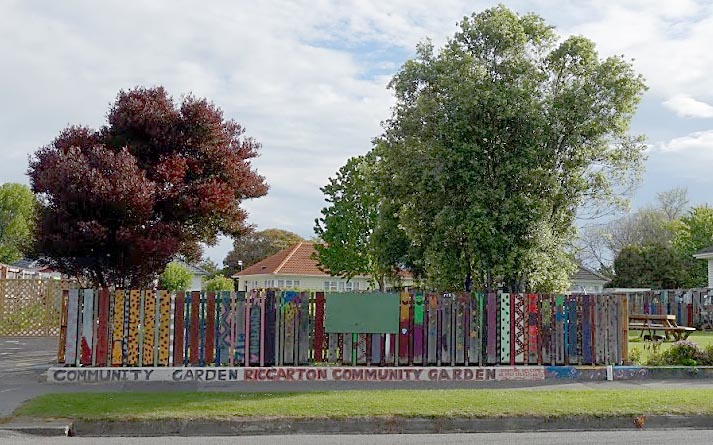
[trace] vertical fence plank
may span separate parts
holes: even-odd
[[[265,329],[264,333],[265,351],[265,366],[271,366],[276,364],[276,298],[277,298],[275,290],[270,289],[266,293],[265,308],[264,313],[265,317],[264,322]]]
[[[260,298],[258,292],[254,290],[250,295],[251,302],[249,308],[249,314],[246,308],[246,312],[249,317],[249,328],[246,333],[246,336],[249,336],[249,364],[254,365],[258,365],[260,356],[261,344],[260,345],[261,331],[261,324],[260,324],[262,316],[261,314],[262,310]]]
[[[620,308],[621,312],[620,319],[620,327],[622,335],[620,340],[621,356],[621,360],[622,364],[629,364],[628,351],[628,339],[629,335],[628,330],[628,300],[627,295],[622,295],[620,298]]]
[[[541,309],[541,333],[542,359],[541,361],[543,365],[549,365],[553,362],[552,339],[552,309],[550,297],[549,295],[542,295],[540,299]]]
[[[413,360],[414,364],[424,364],[424,358],[424,297],[423,293],[420,291],[415,294],[414,299],[413,321],[414,321],[413,333],[414,337],[413,342]]]
[[[343,364],[348,365],[352,364],[352,354],[353,350],[352,333],[344,333],[343,336],[341,360]]]
[[[338,338],[336,333],[328,333],[328,361],[333,364],[339,362]]]
[[[428,336],[427,337],[427,364],[437,364],[437,349],[438,327],[438,296],[434,294],[427,294],[427,300],[428,304],[427,309]]]
[[[407,364],[408,362],[410,332],[409,327],[410,303],[410,296],[409,292],[401,292],[400,296],[399,315],[399,333],[398,338],[399,344],[398,349],[399,355],[398,359],[400,364]]]
[[[511,314],[510,293],[501,293],[500,298],[500,363],[505,364],[510,364],[510,354],[511,350],[510,347],[511,343],[510,338],[510,316]]]
[[[233,351],[232,355],[233,361],[233,365],[241,365],[245,364],[246,358],[249,354],[246,348],[249,341],[246,337],[246,326],[247,298],[245,291],[237,291],[233,299],[234,309],[232,314],[234,318],[232,321],[234,329],[233,330],[233,341],[232,339]]]
[[[568,360],[567,364],[579,364],[578,347],[578,315],[577,296],[573,295],[569,295],[567,303],[567,313],[568,317],[566,321],[566,327],[568,334],[568,339],[567,343],[568,347],[567,354]]]
[[[309,327],[309,306],[310,292],[301,292],[299,303],[299,327],[297,331],[298,333],[297,356],[297,365],[303,365],[308,364]]]
[[[158,336],[157,359],[157,365],[162,366],[169,366],[170,348],[170,328],[171,318],[170,313],[171,301],[169,292],[165,290],[160,290],[158,293]]]
[[[467,365],[478,365],[480,361],[480,337],[479,333],[480,325],[480,311],[479,302],[482,297],[482,293],[474,292],[469,300],[470,307],[468,333],[468,350]]]
[[[180,291],[176,293],[174,305],[173,354],[173,366],[183,366],[184,364],[185,322],[185,313],[186,297],[184,292]]]
[[[65,363],[65,354],[67,334],[67,310],[68,290],[63,290],[61,295],[60,316],[60,324],[58,348],[57,359],[57,363],[61,364]],[[0,289],[0,299],[3,299],[2,289]],[[0,313],[2,310],[2,305],[0,305]]]
[[[315,296],[315,314],[314,337],[314,358],[315,362],[320,363],[325,361],[324,352],[325,339],[324,326],[324,319],[325,299],[324,292],[317,292]]]
[[[528,328],[527,334],[528,340],[527,362],[530,364],[538,364],[539,339],[539,317],[538,296],[535,294],[527,294],[527,306]]]
[[[592,296],[585,295],[581,298],[583,299],[582,308],[582,358],[583,364],[592,365],[595,363],[593,357],[594,356],[592,348],[592,306],[591,302]]]
[[[106,366],[108,358],[109,336],[109,326],[110,294],[108,288],[100,288],[97,301],[97,319],[98,317],[97,330],[96,345],[95,362],[97,366]]]
[[[84,289],[83,292],[82,324],[80,342],[80,363],[84,366],[89,366],[92,364],[93,338],[95,322],[94,313],[94,293],[93,289]]]
[[[204,360],[206,364],[211,364],[215,362],[216,339],[216,296],[215,292],[208,292],[206,299],[205,324],[205,333]]]
[[[487,298],[487,340],[487,364],[495,364],[498,360],[498,353],[497,348],[498,338],[500,334],[498,330],[497,321],[498,315],[497,311],[498,301],[498,296],[494,293],[488,293]]]
[[[116,289],[112,309],[112,315],[111,366],[122,366],[123,362],[125,335],[124,327],[125,305],[125,295],[123,290]]]
[[[295,326],[298,309],[295,303],[297,297],[297,293],[293,291],[288,291],[284,293],[283,309],[284,327],[283,363],[283,364],[292,365],[296,364],[295,361]]]
[[[356,343],[356,364],[366,365],[367,359],[367,334],[363,333],[358,333],[356,337],[357,338]]]
[[[130,290],[128,300],[128,323],[127,346],[127,365],[132,366],[137,366],[139,363],[139,335],[140,313],[140,290]]]
[[[455,365],[465,365],[466,334],[466,305],[470,298],[470,293],[458,293],[455,300],[454,321],[454,348],[455,350],[452,359]]]
[[[155,329],[156,303],[156,296],[154,290],[148,290],[144,291],[143,328],[142,355],[141,362],[143,366],[154,366]]]
[[[196,366],[200,364],[200,350],[201,322],[200,312],[201,296],[200,291],[193,291],[190,293],[189,314],[188,341],[188,359],[191,365]]]
[[[79,289],[71,289],[68,294],[67,315],[67,332],[65,352],[65,363],[72,366],[76,365],[77,359],[78,327],[78,320],[80,311],[79,296]]]
[[[513,338],[514,346],[514,357],[511,358],[511,363],[516,364],[527,364],[527,352],[526,350],[527,334],[525,326],[526,324],[526,295],[518,293],[514,295],[513,302],[513,317],[514,325],[511,327],[514,332]]]

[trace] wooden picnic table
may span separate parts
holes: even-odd
[[[655,339],[657,331],[663,331],[666,340],[670,340],[672,335],[676,341],[687,339],[691,332],[696,330],[694,327],[678,326],[675,315],[643,314],[629,314],[629,330],[637,330],[641,331],[640,337],[644,337],[644,332],[648,332],[651,339]]]

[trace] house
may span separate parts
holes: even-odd
[[[582,265],[578,265],[578,270],[570,278],[571,283],[570,292],[575,293],[585,293],[590,294],[603,292],[604,286],[612,280]]]
[[[197,266],[188,263],[183,261],[176,261],[187,269],[192,275],[190,288],[187,290],[192,291],[202,291],[202,281],[203,277],[209,275],[209,273]]]
[[[254,264],[231,276],[240,280],[238,289],[248,291],[253,289],[270,288],[305,290],[344,291],[360,291],[373,289],[368,276],[355,276],[348,281],[344,278],[332,276],[318,268],[314,243],[308,242],[300,242]]]
[[[38,260],[22,259],[10,265],[0,264],[0,278],[7,279],[61,279],[62,277],[61,273],[55,271]]]
[[[703,260],[707,260],[707,264],[708,286],[709,288],[713,288],[713,245],[699,251],[692,256],[697,259]]]

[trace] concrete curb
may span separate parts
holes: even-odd
[[[0,431],[10,431],[21,434],[30,435],[52,437],[66,437],[72,435],[72,422],[68,420],[48,420],[26,419],[13,419],[6,423],[0,423]]]
[[[493,418],[421,418],[375,417],[355,419],[326,419],[318,418],[296,419],[275,418],[211,420],[197,419],[154,421],[78,421],[73,422],[73,435],[80,436],[225,436],[303,434],[405,434],[474,433],[552,431],[635,430],[632,417],[606,417],[574,416],[561,418],[523,417]],[[647,416],[645,429],[709,429],[713,424],[713,416]]]

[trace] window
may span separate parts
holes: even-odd
[[[323,284],[325,292],[326,291],[337,291],[338,287],[338,285],[336,281],[325,281]]]
[[[352,291],[354,283],[350,281],[347,281],[345,287],[346,291]]]
[[[300,287],[300,281],[298,280],[294,280],[293,284],[295,289],[299,289]]]
[[[359,289],[359,284],[358,282],[354,282],[353,285],[353,290],[358,291]]]
[[[285,280],[285,287],[288,288],[292,288],[293,286],[293,284],[292,280]]]
[[[328,291],[330,287],[330,283],[329,281],[325,281],[323,284],[323,290]]]
[[[277,280],[277,287],[281,289],[284,288],[285,284],[284,280]]]
[[[338,290],[341,292],[345,291],[345,282],[341,281],[338,284]]]

